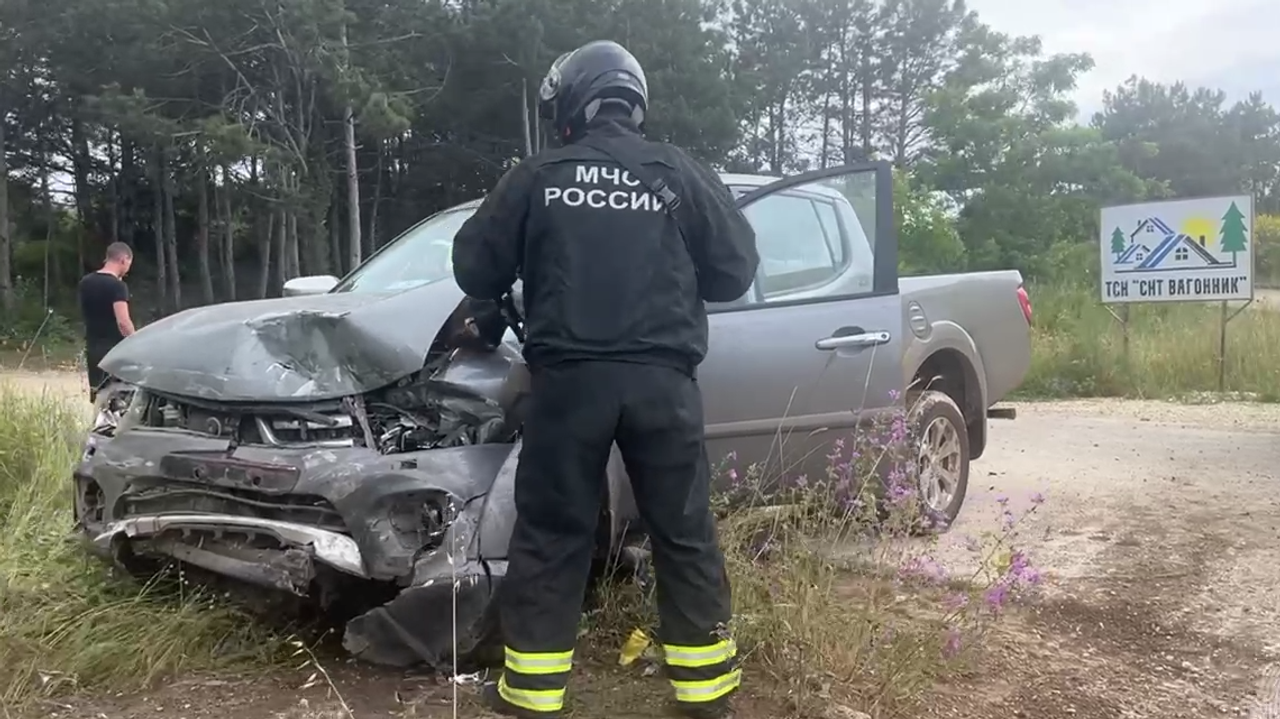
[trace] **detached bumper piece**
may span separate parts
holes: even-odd
[[[345,649],[361,660],[386,666],[409,667],[422,663],[435,668],[451,668],[455,657],[464,658],[471,663],[485,663],[501,652],[494,599],[506,571],[506,562],[466,562],[453,571],[446,570],[402,591],[395,599],[351,620],[347,625],[343,643]]]

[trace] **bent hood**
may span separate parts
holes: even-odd
[[[219,304],[186,310],[147,326],[114,347],[99,364],[104,371],[125,382],[166,393],[225,402],[314,401],[348,396],[380,388],[420,370],[437,334],[465,296],[451,279],[392,294],[328,294]]]

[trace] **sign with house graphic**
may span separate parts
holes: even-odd
[[[1248,300],[1253,297],[1253,203],[1249,195],[1165,201],[1102,208],[1100,245],[1102,298],[1105,303]]]

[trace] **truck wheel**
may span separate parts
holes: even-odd
[[[954,522],[965,500],[970,466],[970,452],[969,439],[963,414],[953,399],[940,391],[924,391],[909,398],[908,415],[911,428],[918,442],[917,468],[918,487],[921,507],[927,517],[943,520],[947,528]]]

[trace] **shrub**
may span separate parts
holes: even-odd
[[[1261,287],[1280,287],[1280,215],[1259,215],[1255,217],[1254,239],[1255,283]]]

